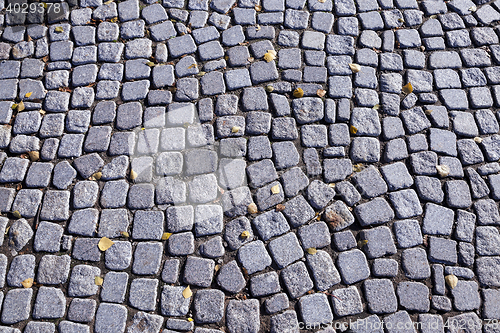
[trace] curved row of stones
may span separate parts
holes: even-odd
[[[465,322],[469,332],[500,332],[494,321],[500,319],[500,245],[498,201],[500,197],[500,139],[496,109],[500,103],[500,44],[495,23],[500,20],[500,5],[486,1],[344,0],[212,0],[114,1],[86,0],[62,2],[57,13],[52,6],[26,14],[7,12],[9,2],[0,1],[0,124],[0,183],[1,239],[0,276],[1,332],[182,332],[293,332],[331,322],[350,323],[351,332],[403,332],[397,326],[419,321],[404,332],[445,332],[459,332]],[[104,254],[97,245],[102,236],[115,242]],[[454,289],[444,284],[446,274],[460,279]],[[413,92],[402,95],[402,86],[409,82]],[[262,59],[275,49],[277,60]],[[353,73],[351,63],[361,64],[361,71]],[[193,295],[185,298],[186,285],[192,287]],[[259,212],[247,211],[255,201]],[[26,279],[34,279],[34,284],[25,288]],[[450,171],[438,175],[445,165]]]

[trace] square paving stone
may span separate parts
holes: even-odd
[[[376,258],[381,257],[387,255],[391,255],[396,253],[396,248],[393,239],[392,234],[389,228],[384,226],[379,227],[368,230],[364,230],[360,232],[360,238],[368,242],[363,246],[369,258]]]
[[[185,316],[188,312],[190,305],[191,301],[191,297],[185,298],[182,293],[186,287],[182,286],[171,286],[165,285],[162,290],[161,301],[161,313],[165,316]]]
[[[71,258],[67,255],[58,256],[54,255],[46,255],[42,257],[39,263],[37,275],[37,283],[52,285],[64,283],[66,282],[69,274],[70,268],[70,264]]]
[[[223,318],[224,312],[224,293],[219,290],[210,289],[206,290],[201,290],[196,293],[194,301],[195,317],[196,322],[205,324],[208,323],[214,323],[218,322]]]
[[[268,246],[270,252],[274,260],[278,267],[283,268],[297,260],[301,258],[304,254],[301,248],[297,238],[294,233],[289,233],[271,241]]]
[[[237,256],[238,256],[238,260],[246,270],[248,274],[252,274],[256,272],[260,271],[264,269],[272,263],[272,260],[266,250],[263,242],[259,240],[246,244],[239,248]]]
[[[275,272],[270,272],[268,273],[262,274],[252,277],[250,281],[250,288],[251,292],[254,297],[260,297],[269,295],[280,291],[280,287],[278,274]]]
[[[422,312],[428,312],[430,308],[429,291],[428,287],[422,283],[418,282],[400,282],[397,287],[397,293],[400,301],[400,305],[403,306],[406,310]]]
[[[331,257],[326,251],[319,250],[313,255],[306,253],[307,265],[311,271],[315,286],[317,290],[322,291],[326,290],[337,284],[341,282],[341,278],[339,273],[333,262]]]
[[[402,256],[402,266],[406,276],[413,279],[424,279],[430,277],[430,268],[425,250],[418,248],[411,248],[403,251]]]
[[[78,265],[73,268],[70,279],[68,290],[68,296],[73,297],[82,297],[95,295],[98,291],[98,287],[95,283],[95,276],[100,276],[101,272],[99,268],[87,265]]]
[[[392,281],[388,279],[372,279],[364,281],[364,288],[365,294],[370,312],[378,314],[389,313],[395,312],[398,308],[398,304]]]
[[[346,284],[352,284],[364,280],[368,278],[370,274],[370,270],[364,253],[357,249],[340,253],[337,259],[337,265],[341,274],[343,282]]]
[[[110,272],[105,275],[100,296],[102,301],[116,303],[123,303],[125,299],[125,294],[127,289],[128,281],[128,274],[123,272],[119,273],[114,272]]]
[[[121,237],[121,232],[128,230],[129,222],[129,217],[126,209],[103,209],[101,213],[99,224],[98,235],[101,237],[105,237],[112,238]]]
[[[2,323],[9,325],[14,324],[29,318],[30,310],[30,305],[33,293],[33,289],[29,288],[30,289],[13,289],[8,291],[3,302],[3,309],[1,319]]]
[[[389,197],[394,207],[397,217],[401,219],[407,218],[419,215],[423,213],[421,205],[417,195],[415,191],[411,189],[389,193]]]
[[[456,245],[457,247],[456,241],[435,237],[429,237],[429,261],[440,263],[452,265],[457,262],[457,252]]]
[[[185,267],[184,272],[184,282],[188,284],[203,287],[210,287],[213,277],[215,264],[213,260],[209,259],[194,257],[188,257]]]
[[[132,235],[134,239],[159,240],[161,239],[163,232],[164,216],[163,212],[159,211],[138,211],[134,214],[133,227],[133,231]]]
[[[84,299],[74,298],[71,302],[68,311],[68,319],[74,321],[82,323],[88,323],[92,321],[94,317],[96,309],[96,301],[91,299]]]
[[[61,289],[50,287],[41,287],[38,291],[33,310],[33,319],[54,319],[63,317],[65,313],[66,307],[66,299]]]
[[[127,309],[124,305],[101,303],[98,308],[96,315],[94,328],[94,332],[99,333],[111,332],[112,331],[123,332],[125,329],[127,317]]]
[[[337,289],[332,292],[333,297],[331,298],[335,315],[340,317],[358,314],[362,312],[363,308],[360,295],[358,289],[354,286],[349,286],[351,287]]]
[[[154,311],[156,307],[156,302],[158,283],[158,279],[152,279],[138,278],[140,279],[135,279],[131,282],[129,296],[129,302],[131,306],[140,310],[147,311]]]
[[[160,268],[163,249],[163,245],[158,242],[144,242],[138,244],[135,250],[134,256],[134,260],[132,270],[134,274],[143,275],[152,275],[157,274]]]

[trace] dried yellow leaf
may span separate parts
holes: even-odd
[[[183,297],[187,299],[188,298],[190,298],[193,294],[191,290],[189,284],[183,291],[182,293]]]
[[[475,6],[471,6],[468,10],[472,12],[476,12],[477,11],[477,7]]]
[[[238,133],[240,129],[240,127],[238,126],[233,126],[231,130],[232,133]]]
[[[28,153],[28,154],[30,158],[31,161],[34,162],[39,160],[39,152],[37,151],[31,151],[29,152]]]
[[[280,193],[280,188],[278,183],[277,185],[275,185],[271,187],[271,191],[273,194],[277,194]]]
[[[377,104],[373,106],[372,109],[377,110],[381,109],[380,108],[380,106],[381,105]]]
[[[351,125],[350,128],[350,133],[352,134],[356,134],[358,130],[356,127]]]
[[[130,178],[131,180],[135,180],[136,179],[138,175],[135,171],[131,169],[130,174]]]
[[[247,61],[249,62],[253,62],[255,59],[252,57],[248,57]]]
[[[364,168],[363,164],[359,163],[354,165],[353,166],[353,171],[355,172],[359,172],[363,170]]]
[[[448,285],[451,289],[454,289],[456,286],[458,282],[458,278],[454,275],[452,274],[445,276],[445,280]]]
[[[203,71],[200,71],[197,75],[197,76],[201,76],[200,77],[205,75],[207,73]]]
[[[407,84],[402,87],[402,91],[406,94],[409,94],[413,92],[413,88],[411,83],[409,81]]]
[[[251,235],[249,231],[246,230],[242,232],[240,236],[242,237],[240,238],[249,238]]]
[[[22,217],[21,213],[17,210],[13,212],[13,216],[18,219],[22,218]]]
[[[262,11],[262,6],[260,5],[255,5],[255,10],[259,12],[260,11]]]
[[[357,243],[358,247],[360,247],[360,248],[367,244],[369,242],[366,240],[359,240]]]
[[[256,25],[256,30],[259,31],[261,30],[261,26],[260,25]]]
[[[29,92],[25,94],[25,97],[28,98],[32,95],[33,92]]]
[[[257,207],[255,203],[250,203],[252,204],[249,204],[247,208],[248,212],[248,213],[253,214],[257,213],[258,211]]]
[[[55,27],[55,32],[62,33],[60,32],[64,32],[64,30],[62,26],[59,26]]]
[[[17,109],[19,112],[24,110],[25,108],[24,102],[22,101],[21,100],[17,106]]]
[[[360,71],[361,70],[361,66],[359,64],[351,63],[350,62],[349,66],[352,72],[356,73]]]
[[[94,283],[95,281],[95,285],[100,286],[102,286],[103,282],[103,278],[99,276],[95,276]]]
[[[28,278],[21,282],[21,283],[24,288],[28,288],[32,287],[33,283],[33,279],[32,278]]]
[[[18,106],[18,104],[14,103],[11,107],[12,110],[15,110]]]
[[[190,317],[187,319],[189,322],[193,322],[194,320],[194,319]]]
[[[129,233],[125,231],[123,231],[120,233],[123,237],[128,238],[129,237]]]
[[[170,233],[166,232],[162,234],[162,238],[160,239],[164,240],[168,240],[172,234],[173,233]]]
[[[480,137],[474,137],[474,141],[479,144],[484,140]]]
[[[47,3],[43,2],[42,3],[44,8],[47,9],[48,6]]]
[[[317,249],[315,248],[309,248],[306,250],[309,254],[313,255],[317,253]]]
[[[154,62],[149,61],[145,63],[147,64],[146,65],[150,67],[154,67],[155,66]]]
[[[116,23],[118,21],[118,17],[114,17],[110,20],[112,23]]]
[[[113,241],[106,237],[102,237],[99,242],[98,244],[98,248],[102,251],[105,251],[111,247],[114,243]]]
[[[302,88],[299,87],[294,90],[293,95],[296,98],[300,98],[304,96],[304,92]]]
[[[324,97],[326,95],[326,91],[322,89],[318,89],[316,92],[317,96],[322,97]]]
[[[275,59],[276,57],[276,55],[268,51],[264,56],[264,60],[267,62],[269,62]]]
[[[270,85],[267,85],[265,89],[267,92],[272,92],[274,91],[274,87]]]
[[[188,66],[188,69],[197,68],[197,64],[195,63],[191,64],[193,65]]]
[[[425,109],[425,114],[428,115],[429,115],[434,111],[431,109],[427,109],[426,111]]]
[[[97,180],[101,179],[102,175],[102,172],[97,172],[93,174],[92,177]]]
[[[39,110],[39,113],[43,115],[47,114],[45,113],[47,112],[43,110]]]
[[[428,18],[432,19],[436,19],[437,17],[437,15],[432,15]]]
[[[332,188],[335,188],[335,183],[329,183],[328,186]]]
[[[217,264],[216,266],[215,264],[214,270],[217,272],[221,267],[221,265]]]
[[[5,230],[5,235],[7,235],[9,231],[10,227],[9,225]]]
[[[104,2],[104,5],[107,5],[113,2],[113,0],[109,0],[109,1]]]
[[[327,1],[325,0],[317,0],[321,3],[325,3]]]
[[[398,21],[398,22],[403,23],[405,22],[403,18],[399,18]]]
[[[450,171],[450,170],[449,166],[445,165],[437,165],[436,168],[438,173],[441,177],[445,177],[449,175]]]
[[[284,210],[286,208],[285,205],[281,204],[277,204],[279,205],[276,205],[275,210],[279,212]]]

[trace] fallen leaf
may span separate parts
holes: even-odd
[[[279,184],[278,184],[276,185],[275,185],[271,187],[271,191],[273,194],[277,194],[281,192],[280,191]]]
[[[276,211],[277,211],[279,212],[284,210],[285,209],[285,205],[281,204],[276,205],[276,209],[275,207]]]
[[[154,67],[155,66],[154,62],[149,61],[145,63],[147,64],[146,65],[150,67]]]
[[[363,164],[359,163],[354,165],[353,166],[353,171],[355,172],[359,172],[363,170],[364,168]]]
[[[160,239],[164,240],[168,240],[172,234],[173,233],[170,233],[166,232],[162,234],[162,238]]]
[[[33,283],[33,279],[32,278],[28,278],[21,282],[21,283],[24,288],[28,288],[32,287]]]
[[[5,235],[7,235],[10,228],[10,226],[8,226],[5,230]]]
[[[13,105],[12,103],[11,109],[14,110],[18,107],[18,104],[14,103]]]
[[[472,12],[476,12],[477,11],[477,7],[475,6],[471,6],[468,10]]]
[[[358,130],[356,127],[351,125],[350,128],[350,133],[352,134],[356,134]]]
[[[59,26],[55,27],[55,32],[62,33],[60,32],[64,32],[64,30],[62,26]]]
[[[377,110],[381,109],[380,108],[380,106],[381,105],[377,104],[373,106],[372,109]]]
[[[186,319],[190,322],[193,322],[194,320],[194,319],[190,317]]]
[[[102,286],[103,282],[103,278],[99,276],[95,276],[94,283],[95,281],[95,285],[100,286]]]
[[[125,231],[123,231],[120,233],[123,237],[128,238],[129,237],[129,233]]]
[[[102,172],[97,172],[93,174],[92,177],[97,180],[101,179],[102,175]]]
[[[409,94],[413,92],[413,88],[411,83],[409,81],[407,84],[402,87],[402,91],[406,94]]]
[[[260,5],[255,5],[255,7],[254,7],[257,12],[263,11],[262,10],[262,6]]]
[[[254,214],[258,212],[258,211],[257,207],[255,203],[252,203],[248,205],[247,209],[250,214]]]
[[[249,231],[246,230],[242,232],[240,236],[242,238],[249,238],[251,235]]]
[[[109,1],[104,2],[104,5],[107,5],[113,2],[113,0],[109,0]]]
[[[262,30],[261,29],[260,25],[256,25],[256,30],[258,31]]]
[[[425,109],[425,114],[428,115],[429,115],[434,111],[431,109],[427,109],[426,111]]]
[[[437,15],[432,15],[428,18],[432,19],[436,19],[437,17]]]
[[[324,97],[326,93],[326,91],[322,89],[318,89],[316,93],[318,95],[316,96],[323,97]]]
[[[458,278],[454,275],[452,274],[445,276],[445,280],[448,285],[451,289],[454,289],[456,286],[458,282]]]
[[[34,162],[39,160],[39,152],[37,151],[31,151],[29,152],[28,153],[28,154],[30,158],[31,161]]]
[[[43,110],[39,110],[39,113],[43,115],[47,114],[45,113],[47,112]]]
[[[187,69],[197,68],[197,64],[195,63],[194,63],[186,68],[189,68]]]
[[[332,188],[335,188],[335,183],[329,183],[328,186]]]
[[[118,21],[118,17],[113,17],[110,21],[110,22],[115,23]]]
[[[264,60],[267,62],[269,62],[275,59],[276,57],[276,55],[268,51],[264,56]]]
[[[217,264],[216,266],[215,264],[214,270],[217,272],[221,267],[221,265]]]
[[[207,73],[203,71],[200,71],[197,75],[197,76],[201,76],[200,77],[205,75]]]
[[[274,91],[274,87],[270,85],[267,85],[265,89],[267,92],[271,92]]]
[[[21,111],[25,110],[25,106],[23,101],[20,101],[17,105],[17,111],[21,112]]]
[[[398,22],[403,23],[405,22],[403,18],[399,18],[398,21]]]
[[[106,237],[102,237],[99,242],[98,244],[98,248],[102,251],[105,251],[111,247],[114,243],[113,241]]]
[[[18,210],[17,210],[13,212],[13,216],[18,219],[22,218],[22,216]]]
[[[360,248],[367,244],[369,242],[366,240],[360,240],[357,242],[357,246]]]
[[[311,248],[313,247],[309,248],[306,250],[309,254],[313,255],[317,253],[317,249],[315,248]]]
[[[240,127],[238,126],[233,126],[231,130],[232,133],[238,133],[240,129]]]
[[[299,87],[294,90],[293,95],[296,98],[300,98],[304,96],[304,92],[302,88]]]
[[[191,290],[189,285],[183,290],[182,294],[185,299],[190,298],[193,294]]]
[[[480,137],[474,137],[474,141],[479,144],[480,143],[484,140]]]
[[[252,57],[248,57],[247,60],[249,62],[253,62],[255,59]]]
[[[361,66],[359,64],[351,63],[350,62],[349,66],[352,72],[356,73],[360,71],[361,70]]]
[[[325,3],[327,1],[325,0],[317,0],[321,3]]]
[[[25,94],[25,97],[28,98],[32,95],[33,92],[29,92]]]
[[[441,177],[445,177],[449,175],[450,171],[450,170],[449,166],[445,165],[437,165],[436,168],[438,173]]]
[[[135,171],[131,169],[130,174],[130,178],[131,180],[135,180],[136,179],[138,175]]]

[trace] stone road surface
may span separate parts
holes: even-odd
[[[377,333],[500,332],[500,163],[500,41],[500,1],[479,0],[161,0],[72,0],[50,3],[0,0],[0,288],[0,333],[159,333],[193,331],[197,333],[320,332],[336,332]]]

